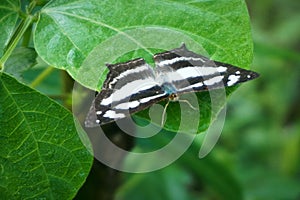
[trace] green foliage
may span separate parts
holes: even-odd
[[[146,49],[147,46],[154,46],[155,42],[163,43],[169,39],[161,36],[155,40],[143,40],[141,35],[127,34],[127,30],[150,27],[161,27],[179,31],[192,38],[194,42],[199,43],[212,58],[239,66],[248,68],[251,64],[253,48],[248,15],[245,4],[241,0],[203,2],[199,1],[189,2],[147,1],[147,7],[144,1],[120,1],[116,4],[109,1],[95,1],[86,2],[70,1],[54,1],[43,8],[35,31],[34,41],[37,52],[46,62],[58,68],[67,70],[74,79],[89,88],[97,90],[101,88],[107,72],[105,62],[115,62],[115,54],[102,52],[107,49],[96,50],[100,43],[104,43],[113,36],[119,34],[123,36],[119,43],[109,44],[110,48],[129,48],[135,45],[137,49],[142,49],[146,51],[135,51],[133,58],[144,57],[159,51],[156,49]],[[216,116],[211,116],[210,100],[209,93],[197,95],[201,119],[197,129],[186,129],[181,131],[193,133],[200,133],[206,130],[209,126],[211,119]],[[169,106],[167,112],[173,114],[167,121],[164,129],[175,132],[179,130],[180,121],[182,120],[179,105],[174,103]],[[148,115],[149,109],[135,116],[141,120],[151,121]],[[92,63],[85,68],[84,60],[87,56]],[[178,41],[173,48],[179,47],[180,43],[188,41]],[[128,55],[122,59],[118,58],[119,62],[128,60]],[[160,127],[160,121],[152,122]],[[100,57],[104,57],[103,61],[98,61]],[[133,15],[123,13],[135,13]]]
[[[13,34],[14,28],[18,18],[18,11],[20,8],[19,1],[14,1],[4,0],[6,1],[2,1],[0,5],[0,17],[1,21],[0,26],[0,30],[2,30],[0,36],[0,56],[2,57],[5,51],[6,46],[10,40],[10,39]]]
[[[239,66],[244,67],[248,67],[252,61],[252,52],[253,48],[250,30],[249,17],[244,2],[240,0],[220,1],[198,1],[188,2],[176,1],[172,2],[166,1],[158,1],[154,0],[145,2],[141,0],[135,1],[120,1],[113,3],[110,1],[98,1],[96,0],[88,2],[68,1],[53,1],[42,9],[39,20],[36,27],[34,40],[36,49],[39,55],[50,64],[56,67],[67,70],[77,81],[86,86],[93,89],[101,89],[96,80],[100,77],[106,64],[101,62],[100,66],[95,64],[83,76],[80,69],[85,57],[98,45],[114,35],[121,33],[125,35],[123,40],[128,40],[132,43],[136,43],[138,48],[145,48],[142,39],[126,34],[126,30],[147,27],[165,27],[172,30],[175,29],[190,36],[204,48],[213,58]],[[105,62],[112,60],[115,55],[106,55]],[[121,48],[123,44],[110,44],[115,48]],[[174,48],[181,44],[175,44]],[[154,43],[157,41],[149,41]],[[139,54],[135,56],[143,56]]]
[[[29,15],[30,11],[34,8],[34,1],[26,8],[26,12],[22,13],[21,7],[17,1],[1,1],[0,6],[0,26],[1,30],[0,39],[0,53],[1,57],[0,61],[0,134],[0,166],[1,170],[0,177],[0,199],[25,199],[29,198],[64,199],[71,199],[77,192],[85,180],[88,174],[92,163],[92,159],[89,141],[87,139],[83,130],[76,130],[73,117],[70,112],[46,96],[19,82],[15,79],[23,80],[22,76],[27,70],[36,64],[37,55],[34,48],[30,47],[29,42],[33,17]],[[22,46],[16,47],[21,38],[23,39]],[[81,144],[84,140],[85,145]]]
[[[24,199],[28,198],[69,199],[75,195],[85,179],[88,173],[91,162],[91,158],[90,154],[82,144],[78,134],[84,138],[84,132],[77,132],[73,120],[72,114],[56,103],[45,96],[18,82],[13,78],[3,73],[0,76],[0,125],[1,129],[0,138],[0,144],[1,148],[0,155],[1,171],[0,182],[1,198],[8,199]]]
[[[100,90],[107,73],[105,62],[113,63],[143,56],[149,63],[153,54],[167,49],[156,48],[157,44],[164,44],[163,39],[145,41],[142,35],[127,35],[131,30],[157,27],[171,30],[185,35],[193,41],[186,42],[188,47],[198,53],[207,53],[211,58],[249,69],[252,61],[253,50],[249,18],[245,2],[241,0],[204,0],[188,1],[184,0],[160,1],[156,0],[144,1],[68,1],[64,0],[46,1],[19,1],[3,0],[0,4],[0,99],[0,199],[24,199],[28,198],[65,199],[73,198],[85,180],[90,169],[92,159],[79,138],[87,140],[84,131],[76,130],[72,114],[60,105],[48,98],[45,94],[58,98],[60,103],[68,106],[68,94],[62,93],[67,85],[61,75],[65,70],[78,82],[91,89]],[[221,141],[209,156],[202,160],[196,159],[203,135],[198,135],[192,146],[177,162],[164,169],[147,174],[123,174],[124,183],[117,192],[117,197],[121,199],[252,199],[299,199],[300,138],[299,113],[299,52],[294,51],[299,47],[299,14],[296,3],[281,1],[254,1],[249,2],[249,9],[253,17],[255,45],[255,56],[254,65],[262,77],[235,93],[229,104],[229,110]],[[137,140],[134,151],[149,151],[168,143],[178,129],[180,112],[178,104],[174,103],[167,108],[168,117],[164,131],[148,141]],[[202,132],[207,129],[215,113],[211,113],[209,97],[209,93],[198,93],[197,98],[200,105],[200,121],[196,132]],[[99,52],[98,46],[104,44],[117,34],[123,35],[119,43],[110,43],[105,52]],[[148,110],[137,114],[134,119],[143,125],[149,122]],[[118,48],[131,48],[129,54],[119,55]],[[174,40],[169,49],[180,46],[180,42]],[[41,90],[43,94],[28,86]],[[226,90],[228,95],[233,91]]]

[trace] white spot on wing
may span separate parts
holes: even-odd
[[[227,67],[222,66],[218,66],[220,67],[217,67],[217,71],[221,73],[222,72],[226,72],[227,71]]]
[[[179,91],[180,92],[191,89],[200,87],[204,85],[202,82],[201,82],[191,85],[188,86],[183,88],[180,88]]]
[[[96,113],[97,115],[101,115],[102,113],[102,111],[97,111]]]
[[[97,119],[96,122],[98,125],[100,122],[100,120]]]
[[[240,77],[239,75],[230,75],[228,78],[229,81],[227,83],[228,86],[231,86],[238,82],[238,81]]]
[[[224,76],[217,76],[215,77],[214,77],[204,81],[204,84],[207,85],[213,85],[219,82],[221,82]]]
[[[108,110],[103,116],[104,117],[113,119],[122,118],[126,117],[125,114],[121,113],[116,113],[116,112],[112,110]]]
[[[149,102],[149,101],[160,97],[165,95],[165,93],[164,93],[162,94],[161,94],[153,96],[143,98],[139,100],[141,102],[139,103],[144,103]]]
[[[203,83],[201,82],[198,83],[190,86],[195,87],[199,87],[203,86]]]
[[[131,108],[135,108],[135,107],[139,106],[140,103],[137,101],[133,101],[131,102],[127,102],[119,104],[114,107],[117,109],[122,109],[127,110]]]
[[[103,105],[108,105],[112,103],[112,99],[110,95],[108,98],[102,100],[100,104]]]
[[[168,60],[166,60],[156,63],[156,65],[162,67],[160,66],[171,65],[177,62],[182,61],[199,61],[204,62],[206,61],[201,58],[187,57],[175,57],[175,58]]]
[[[162,94],[161,94],[153,96],[146,97],[139,100],[134,100],[136,101],[122,103],[115,106],[114,108],[119,109],[127,110],[131,108],[135,108],[139,106],[142,103],[146,103],[152,100],[160,97],[165,95],[165,93],[164,93]]]

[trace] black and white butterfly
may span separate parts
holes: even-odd
[[[167,99],[173,101],[177,101],[179,95],[185,93],[205,91],[209,89],[216,89],[222,87],[234,86],[239,83],[254,79],[259,76],[256,72],[239,68],[232,65],[214,61],[188,50],[184,44],[181,47],[168,51],[156,54],[153,57],[156,65],[154,69],[141,58],[135,59],[124,63],[112,64],[107,64],[109,72],[100,92],[96,97],[86,119],[85,124],[87,127],[91,127],[108,123],[127,117],[152,105],[160,101]]]

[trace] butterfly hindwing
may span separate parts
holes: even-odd
[[[160,86],[156,81],[154,72],[151,66],[150,66],[142,59],[137,59],[132,61],[112,65],[108,65],[109,70],[110,70],[104,83],[101,92],[96,97],[94,103],[95,108],[88,115],[90,119],[95,119],[90,116],[92,115],[96,116],[96,124],[102,124],[108,123],[119,119],[124,118],[134,113],[144,109],[157,102],[168,97],[168,95]],[[89,120],[89,124],[92,124]]]

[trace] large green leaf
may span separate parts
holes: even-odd
[[[239,66],[245,67],[249,67],[252,59],[252,42],[250,29],[249,18],[246,6],[244,0],[214,0],[208,1],[204,0],[192,1],[163,1],[153,0],[145,1],[141,0],[133,1],[77,1],[57,0],[50,3],[41,10],[39,21],[36,27],[34,40],[37,52],[42,58],[50,64],[56,67],[68,70],[75,80],[92,89],[100,89],[97,82],[105,67],[104,63],[112,61],[116,56],[108,53],[99,52],[98,58],[96,57],[92,60],[95,64],[86,73],[79,73],[82,64],[84,60],[94,48],[106,40],[118,34],[124,34],[123,40],[138,44],[136,48],[143,48],[147,47],[142,38],[138,38],[134,35],[130,35],[125,31],[134,29],[152,27],[158,27],[178,31],[192,38],[195,42],[200,44],[213,58]],[[110,43],[111,48],[124,48],[125,42],[120,44]],[[158,41],[147,41],[154,43],[162,43],[165,39],[171,41],[167,38],[160,36]],[[173,43],[173,48],[179,47],[180,43]],[[102,65],[98,65],[97,59],[102,59]],[[145,55],[137,54],[137,57]],[[109,51],[112,49],[105,49]]]
[[[1,29],[0,36],[0,56],[1,58],[7,45],[13,33],[14,28],[17,21],[18,16],[18,12],[20,8],[19,1],[15,1],[5,0],[0,2],[0,31]]]
[[[89,145],[83,131],[77,131],[75,127],[73,118],[71,113],[45,96],[18,82],[13,78],[3,72],[0,76],[0,125],[1,129],[0,134],[0,166],[1,170],[0,177],[0,188],[1,198],[6,199],[26,199],[30,198],[41,199],[71,199],[77,192],[87,176],[91,166],[92,158],[89,151],[81,142],[80,137]]]
[[[142,57],[148,57],[152,54],[164,50],[179,47],[182,42],[186,43],[188,48],[198,53],[206,54],[213,59],[245,68],[249,67],[252,60],[253,50],[249,19],[246,5],[243,0],[214,0],[208,1],[204,0],[192,1],[162,1],[154,0],[144,1],[140,0],[134,1],[100,1],[96,0],[87,2],[59,0],[48,4],[41,11],[38,23],[36,27],[34,40],[38,54],[47,62],[56,67],[67,70],[76,81],[91,89],[100,90],[107,73],[106,63],[128,60],[128,52],[134,52],[131,58]],[[196,131],[201,132],[208,127],[212,117],[211,110],[209,93],[196,94],[201,110],[200,114],[201,120]],[[176,104],[170,104],[167,112],[172,114],[174,120],[168,120],[165,128],[174,132],[178,131],[178,126],[181,119],[181,114]],[[139,119],[150,121],[148,113],[139,113]]]

